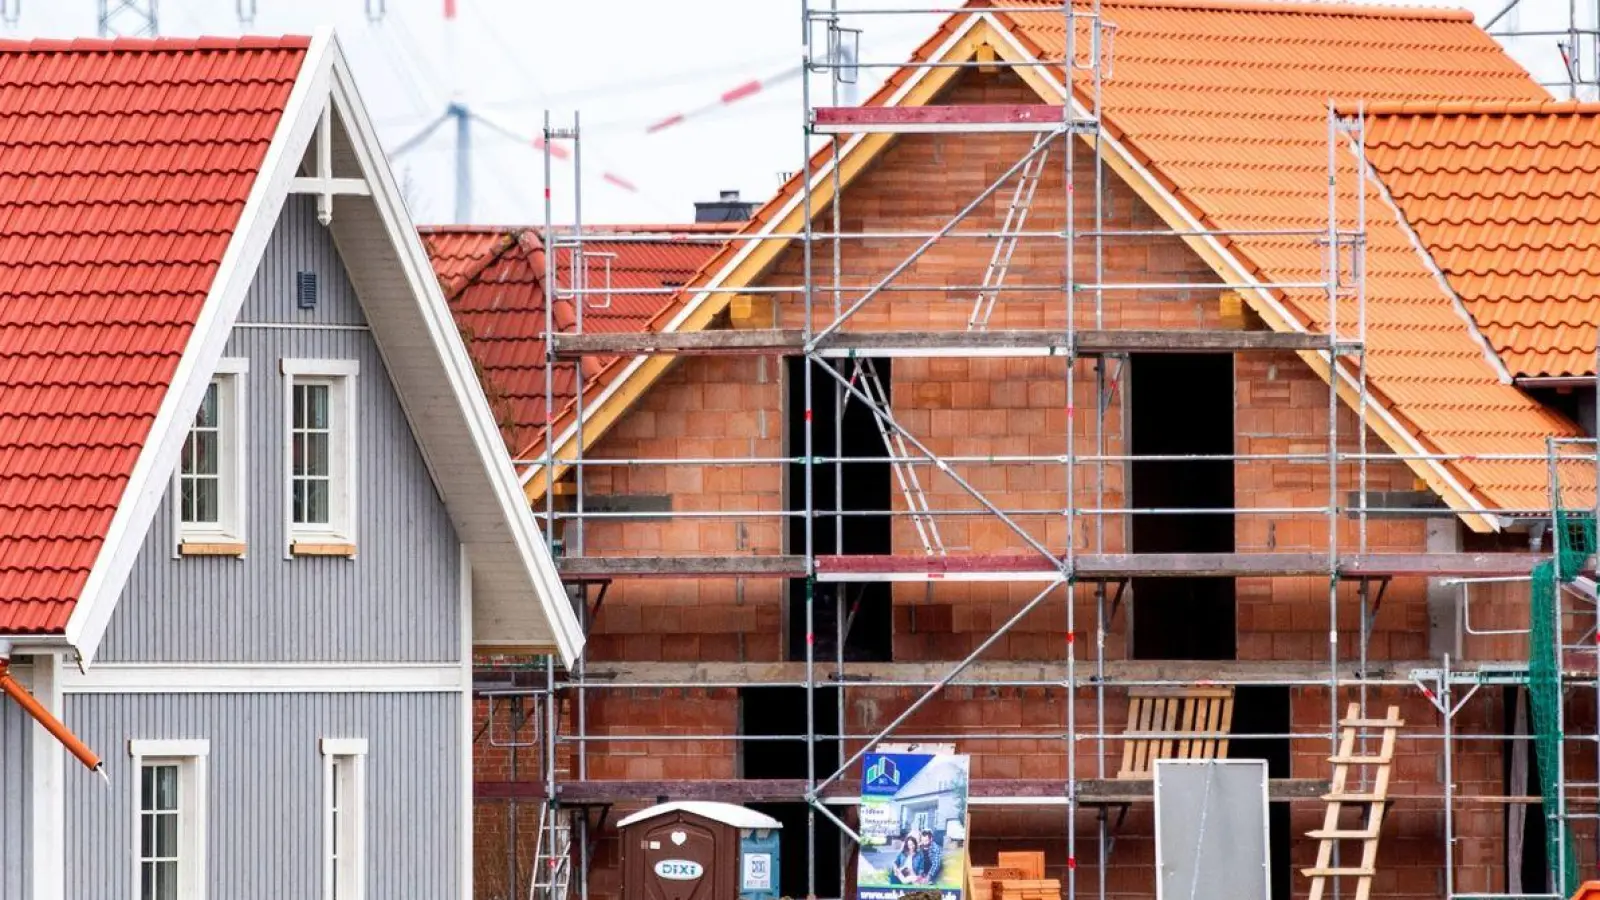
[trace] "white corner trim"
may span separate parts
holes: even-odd
[[[104,663],[82,673],[71,667],[62,667],[62,685],[66,694],[153,693],[195,694],[202,693],[426,693],[470,691],[471,676],[459,663],[388,664],[336,663],[286,665],[282,664],[170,664]]]
[[[742,239],[740,249],[662,329],[666,332],[677,331],[689,317],[715,295],[731,275],[777,227],[829,179],[836,164],[850,156],[867,135],[860,132],[850,137],[833,157],[820,166],[810,182],[810,190],[797,191],[774,215],[755,232],[756,237]],[[645,363],[649,356],[635,356],[620,374],[609,383],[592,403],[585,403],[583,420],[586,424],[631,378]],[[948,56],[982,19],[995,24],[988,14],[969,16],[929,59],[941,60]],[[912,76],[885,100],[884,107],[896,107],[932,71],[932,67],[922,66],[914,70]],[[563,430],[552,445],[557,453],[577,436],[579,424],[575,423]],[[531,461],[523,471],[519,482],[525,484],[542,471],[543,461]],[[812,153],[808,153],[806,163],[809,168]]]
[[[177,463],[187,431],[186,426],[220,360],[233,323],[243,303],[300,162],[300,156],[314,129],[327,88],[332,30],[320,29],[311,41],[278,124],[183,353],[138,456],[110,525],[65,629],[65,636],[86,667],[92,662],[122,590],[165,493],[163,489]]]
[[[372,188],[372,202],[387,230],[452,392],[466,418],[472,441],[499,503],[501,516],[528,572],[535,595],[563,661],[569,665],[580,656],[584,642],[582,630],[512,466],[498,424],[479,384],[477,374],[416,228],[409,217],[375,131],[362,103],[338,43],[332,42],[332,100],[343,119],[362,174]]]
[[[209,756],[210,740],[202,739],[131,739],[127,742],[130,757],[141,759],[160,758],[189,759]]]
[[[1182,227],[1189,230],[1205,231],[1204,225],[1136,159],[1121,141],[1104,133],[1103,128],[1100,137],[1101,145],[1110,149],[1127,166],[1179,217]],[[1454,511],[1459,515],[1476,515],[1493,530],[1500,530],[1499,518],[1486,509],[1475,494],[1465,488],[1456,477],[1437,460],[1415,460],[1453,489],[1468,505],[1468,509]],[[1256,280],[1232,251],[1222,246],[1214,234],[1206,233],[1197,238],[1227,264],[1228,271],[1218,273],[1226,282],[1247,283]],[[1381,420],[1397,435],[1403,438],[1408,454],[1424,455],[1432,453],[1382,405],[1368,403],[1368,412]],[[993,19],[992,12],[979,14],[992,25],[994,32],[1004,40],[1015,61],[1039,63],[1018,41],[1014,33]],[[1245,289],[1288,324],[1296,320],[1267,289],[1256,287]],[[1039,75],[1056,93],[1055,102],[1066,102],[1069,94],[1048,66],[1039,64]],[[1337,374],[1348,389],[1360,390],[1356,378],[1341,367],[1329,365],[1330,372]],[[1084,115],[1089,113],[1075,98],[1070,98],[1076,111]],[[1318,354],[1326,359],[1324,350]]]
[[[462,685],[460,703],[460,731],[459,818],[460,850],[458,859],[475,860],[474,840],[473,759],[475,705],[472,693],[473,657],[472,653],[473,627],[472,567],[467,547],[461,544],[459,560],[459,603],[460,659]],[[461,872],[460,900],[474,900],[473,865],[463,865],[457,870]]]
[[[1456,313],[1465,323],[1469,333],[1490,366],[1496,373],[1503,384],[1510,385],[1514,383],[1513,377],[1480,329],[1461,298],[1431,255],[1387,186],[1369,160],[1360,155],[1357,147],[1352,140],[1346,148],[1377,189],[1402,232],[1423,264],[1432,275],[1442,292],[1451,302]]]
[[[31,822],[21,823],[31,834],[32,897],[36,900],[65,900],[66,843],[65,838],[65,748],[42,727],[32,727],[30,733],[32,758],[30,770]],[[60,674],[66,667],[60,657],[51,653],[33,657],[28,686],[38,702],[59,719],[63,719],[63,695]]]
[[[320,738],[319,743],[319,752],[325,756],[366,756],[368,752],[368,741],[364,738]]]
[[[283,375],[295,377],[326,377],[330,378],[357,377],[360,372],[360,360],[340,359],[320,359],[286,358],[280,360],[280,371]]]

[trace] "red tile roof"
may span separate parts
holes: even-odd
[[[437,226],[422,229],[422,237],[514,459],[528,459],[543,432],[546,419],[545,346],[545,246],[537,228]],[[589,260],[589,291],[599,291],[608,284],[616,290],[656,291],[660,293],[588,295],[583,326],[585,332],[638,332],[672,297],[674,290],[686,282],[722,245],[721,241],[661,240],[664,234],[726,234],[738,226],[719,224],[585,226],[583,252]],[[576,371],[570,362],[560,362],[551,370],[552,396],[559,410],[575,398]],[[555,304],[553,314],[558,331],[573,331],[576,324],[576,305],[566,296]],[[571,249],[561,249],[556,260],[558,284],[570,286]],[[591,379],[610,358],[585,358],[585,379]]]
[[[309,45],[307,38],[0,42],[0,260],[6,278],[0,288],[0,634],[61,633],[89,574],[240,215]]]
[[[1378,106],[1368,110],[1366,154],[1408,221],[1513,376],[1593,375],[1596,327],[1600,320],[1600,148],[1600,104],[1549,101],[1544,103],[1420,103]]]
[[[1242,0],[1111,0],[1105,10],[1117,26],[1114,77],[1104,86],[1107,127],[1202,221],[1217,229],[1326,229],[1327,103],[1437,101],[1524,101],[1548,99],[1548,95],[1463,11],[1327,4],[1274,4]],[[1576,426],[1502,381],[1470,325],[1373,186],[1367,190],[1367,371],[1371,399],[1434,454],[1542,454],[1549,435],[1576,435]],[[1547,505],[1545,465],[1464,458],[1443,464],[1456,479],[1491,509],[1528,510]],[[1304,240],[1237,237],[1233,252],[1267,281],[1322,281],[1323,251]],[[1034,49],[1060,58],[1063,34],[1057,15],[1019,14],[1014,21]],[[1326,293],[1279,291],[1296,320],[1314,330],[1326,330]],[[1355,156],[1347,151],[1339,155],[1342,226],[1355,225]],[[1339,310],[1346,331],[1356,321],[1354,302]]]
[[[1327,229],[1327,104],[1454,100],[1520,102],[1547,100],[1548,96],[1465,11],[1249,0],[1103,0],[1104,19],[1116,25],[1111,76],[1104,82],[1103,127],[1204,228],[1235,232],[1224,244],[1246,269],[1245,277],[1265,282],[1302,283],[1323,281],[1323,252],[1312,239],[1239,235],[1246,230],[1315,231]],[[1385,414],[1398,428],[1389,430],[1398,451],[1456,456],[1442,467],[1472,502],[1500,510],[1534,510],[1547,505],[1545,467],[1541,462],[1480,459],[1489,454],[1541,455],[1548,436],[1577,436],[1576,425],[1503,381],[1468,319],[1440,284],[1375,185],[1367,189],[1367,371],[1373,421]],[[1065,47],[1063,14],[1044,12],[990,13],[1034,58],[1062,60]],[[1275,290],[1290,319],[1279,326],[1325,331],[1328,314],[1325,291]],[[1338,156],[1342,227],[1353,227],[1356,159],[1347,149]],[[744,233],[757,233],[775,218],[801,186],[799,173],[754,214]],[[914,53],[914,61],[928,60],[971,14],[955,13]],[[691,284],[702,285],[727,266],[740,242],[735,241],[703,267]],[[664,329],[696,294],[687,290],[651,320],[650,329]],[[883,105],[917,70],[898,70],[866,104]],[[595,393],[628,370],[613,361],[590,383]],[[1338,316],[1346,335],[1356,320],[1354,303],[1344,303]],[[1015,0],[1002,6],[1055,6],[1059,0]],[[830,159],[831,144],[812,158],[811,172]],[[573,417],[569,407],[557,424],[564,431]]]
[[[1465,11],[1301,5],[1280,8],[1253,2],[1198,2],[1186,7],[1155,1],[1112,6],[1119,27],[1117,75],[1105,96],[1113,129],[1206,221],[1223,228],[1326,228],[1327,101],[1381,103],[1421,100],[1528,101],[1549,97]],[[1534,510],[1547,505],[1547,473],[1542,462],[1495,462],[1473,457],[1491,454],[1543,454],[1547,436],[1577,436],[1576,425],[1503,382],[1467,321],[1373,185],[1367,188],[1367,367],[1371,397],[1430,452],[1463,457],[1443,464],[1485,506],[1509,510]],[[1324,265],[1321,249],[1266,239],[1238,239],[1235,251],[1269,280],[1319,280]],[[1283,292],[1298,319],[1315,329],[1326,328],[1325,295]],[[1347,186],[1356,184],[1354,153],[1339,156],[1339,179]],[[1348,190],[1339,211],[1346,228],[1354,224],[1354,190]],[[1355,320],[1353,303],[1339,312],[1346,327]],[[1240,46],[1250,47],[1241,71]]]
[[[1103,0],[1104,18],[1116,26],[1112,75],[1104,84],[1104,126],[1196,220],[1212,230],[1318,230],[1327,228],[1327,105],[1331,101],[1398,102],[1412,100],[1533,101],[1549,97],[1464,11],[1243,0]],[[1478,501],[1496,509],[1525,510],[1545,506],[1545,469],[1541,463],[1478,460],[1473,454],[1542,454],[1547,435],[1577,435],[1576,425],[1501,381],[1471,328],[1373,187],[1368,193],[1367,309],[1369,390],[1372,400],[1430,453],[1466,456],[1444,466]],[[1224,242],[1260,281],[1287,283],[1323,281],[1323,253],[1307,238],[1237,237]],[[1061,60],[1065,50],[1063,15],[1055,12],[993,14],[1037,58]],[[1298,326],[1326,330],[1326,293],[1275,290]],[[800,189],[797,175],[755,214],[748,231],[760,229]],[[967,16],[957,13],[914,53],[914,60],[928,59]],[[915,70],[897,71],[868,104],[882,104]],[[1339,183],[1355,185],[1355,158],[1341,154]],[[708,280],[731,257],[731,248],[704,268],[694,283]],[[1339,209],[1343,228],[1355,223],[1352,189]],[[1339,315],[1346,333],[1356,320],[1354,304],[1344,304]],[[682,305],[658,313],[650,328],[663,328]],[[1057,0],[1020,0],[1004,6],[1054,5]],[[602,385],[623,371],[614,364],[596,380]],[[826,148],[812,160],[813,171],[829,158]]]

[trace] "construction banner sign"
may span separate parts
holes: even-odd
[[[862,840],[857,868],[858,900],[897,900],[908,893],[931,891],[939,893],[944,900],[961,900],[967,865],[967,811],[970,758],[964,755],[873,753],[865,755],[859,825]]]

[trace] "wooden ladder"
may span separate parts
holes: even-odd
[[[1333,765],[1330,793],[1322,797],[1328,804],[1322,827],[1307,834],[1320,842],[1315,866],[1301,872],[1312,879],[1308,900],[1323,900],[1327,878],[1341,876],[1356,878],[1354,900],[1368,900],[1376,867],[1379,833],[1386,804],[1392,762],[1398,730],[1403,724],[1397,706],[1388,707],[1386,719],[1361,719],[1359,704],[1351,703],[1340,725],[1342,730],[1337,755],[1328,758]],[[1333,854],[1340,842],[1362,842],[1361,860],[1357,866],[1333,866]],[[1358,733],[1368,729],[1382,729],[1376,755],[1357,754]],[[1350,768],[1371,767],[1370,790],[1364,791],[1350,789]],[[1341,828],[1341,814],[1347,806],[1364,812],[1363,822],[1356,828]]]

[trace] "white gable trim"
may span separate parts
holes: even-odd
[[[92,663],[122,590],[171,479],[192,416],[222,356],[222,352],[273,231],[289,185],[320,114],[318,98],[326,95],[328,74],[327,51],[333,36],[325,29],[313,37],[280,120],[189,340],[135,465],[97,557],[64,631],[67,640],[78,652],[84,665]]]
[[[1102,146],[1108,148],[1131,170],[1136,173],[1145,186],[1163,200],[1163,205],[1180,218],[1176,223],[1168,221],[1169,226],[1195,231],[1203,231],[1207,228],[1134,157],[1122,143],[1102,130],[1100,137]],[[1439,460],[1428,459],[1407,461],[1431,471],[1441,481],[1448,485],[1468,506],[1468,510],[1456,510],[1461,515],[1476,515],[1492,530],[1499,530],[1499,519],[1483,506],[1479,498],[1459,482]],[[1217,272],[1227,283],[1248,284],[1256,280],[1238,257],[1225,247],[1211,234],[1201,234],[1196,238],[1226,264],[1227,271]],[[1426,455],[1432,452],[1423,447],[1411,430],[1401,425],[1388,410],[1378,404],[1367,403],[1367,412],[1383,421],[1386,426],[1404,439],[1408,454]],[[995,19],[991,13],[981,13],[996,34],[1004,40],[1015,61],[1038,62],[1021,44],[1012,30]],[[1295,319],[1266,288],[1235,288],[1249,293],[1286,323],[1294,323]],[[1069,94],[1051,69],[1041,66],[1034,71],[1056,92],[1053,102],[1064,102]],[[1337,372],[1343,384],[1352,391],[1360,391],[1357,379],[1344,369],[1330,365],[1330,372]],[[1072,104],[1079,114],[1089,116],[1089,111],[1073,97]],[[1166,210],[1158,209],[1157,213],[1167,219]]]
[[[580,657],[585,640],[581,625],[568,599],[544,535],[539,531],[505,447],[503,438],[415,224],[411,221],[371,121],[365,111],[339,45],[332,42],[332,101],[341,115],[361,168],[372,189],[371,199],[387,229],[413,297],[421,298],[421,314],[452,394],[465,417],[478,459],[489,477],[507,534],[532,580],[532,592],[564,663],[569,666]],[[402,392],[399,399],[415,432],[417,419]],[[423,457],[430,457],[424,445]],[[385,353],[379,340],[380,356]]]
[[[809,192],[802,190],[797,192],[754,234],[761,236],[740,239],[740,248],[700,291],[664,326],[663,331],[677,331],[687,319],[709,300],[751,253],[789,216],[806,201]],[[636,355],[620,374],[609,383],[596,400],[583,404],[585,423],[607,405],[612,396],[626,385],[649,357]],[[810,180],[810,193],[815,193],[831,176],[836,165],[851,154],[868,135],[859,132],[851,136],[833,157],[825,162]],[[984,16],[970,15],[929,59],[939,60],[952,52]],[[883,105],[887,107],[898,106],[911,91],[933,71],[933,67],[923,66],[914,69],[911,77],[891,94]],[[578,435],[578,423],[574,423],[561,433],[552,446],[557,454]],[[520,480],[524,485],[538,475],[544,465],[543,459],[530,462],[522,472]],[[810,166],[809,147],[805,165]]]
[[[557,651],[569,666],[582,652],[583,633],[506,454],[501,436],[414,225],[409,219],[371,123],[359,101],[350,72],[331,30],[323,29],[313,39],[218,272],[90,574],[66,628],[66,637],[86,667],[93,659],[176,466],[190,418],[215,370],[286,200],[295,187],[304,152],[331,111],[339,113],[370,189],[370,200],[389,237],[432,346],[407,347],[407,352],[434,353],[453,400],[466,418],[468,434],[503,521],[508,552],[501,564],[501,576],[525,580]],[[427,460],[427,437],[402,392],[399,399]],[[377,340],[379,352],[390,369],[389,349]],[[526,576],[505,568],[514,561],[525,568]]]

